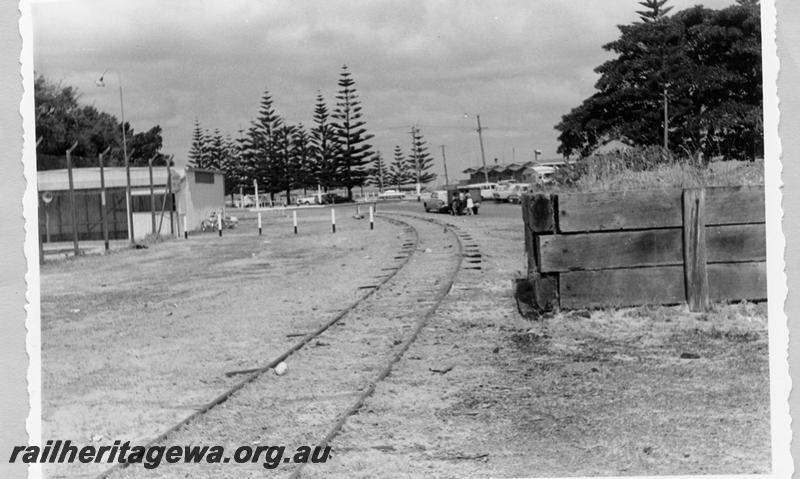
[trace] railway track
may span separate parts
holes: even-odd
[[[442,221],[394,212],[381,212],[379,217],[402,228],[403,240],[401,249],[383,269],[387,273],[373,279],[359,288],[365,291],[360,298],[276,357],[256,367],[227,374],[246,376],[220,395],[152,440],[148,445],[168,444],[222,444],[232,448],[248,444],[297,446],[304,445],[326,446],[341,431],[349,416],[356,413],[413,343],[451,289],[461,269],[480,269],[480,254],[468,235]],[[122,477],[152,474],[160,477],[164,472],[186,473],[193,477],[237,477],[264,474],[259,464],[231,465],[204,464],[172,465],[163,464],[156,472],[121,464],[102,473],[99,477]],[[289,372],[283,376],[265,375],[281,362],[288,363]],[[297,465],[289,477],[300,477],[304,465]],[[281,472],[289,472],[287,463]]]

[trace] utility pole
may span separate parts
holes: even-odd
[[[383,192],[384,185],[383,178],[383,174],[384,166],[382,157],[380,152],[377,153],[377,158],[379,182],[379,192]]]
[[[481,155],[485,181],[487,183],[489,182],[488,171],[486,166],[485,157],[484,146],[482,138],[482,129],[479,115],[476,115],[478,127],[477,130],[479,136],[479,140],[481,149]]]
[[[445,185],[449,184],[446,162],[445,147],[445,145],[441,145],[443,159],[444,169],[445,181]]]
[[[420,170],[417,145],[416,128],[417,127],[413,126],[411,127],[412,143],[412,150],[414,157],[416,173],[416,187],[417,201],[421,200]]]
[[[663,140],[664,148],[665,152],[669,152],[669,146],[668,131],[669,127],[668,112],[668,94],[666,84],[663,90],[663,105],[664,121]]]

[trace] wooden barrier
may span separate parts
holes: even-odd
[[[766,299],[766,252],[764,191],[762,185],[697,189],[524,195],[522,205],[528,266],[529,295],[535,309],[570,308],[688,303],[692,311],[705,311],[711,301]]]

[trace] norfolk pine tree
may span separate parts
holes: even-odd
[[[396,145],[394,149],[393,161],[389,169],[388,179],[387,179],[386,184],[393,185],[398,189],[402,186],[408,184],[411,179],[413,174],[408,167],[408,161],[402,151],[400,146]]]
[[[426,142],[419,128],[412,127],[411,136],[412,134],[412,145],[411,154],[409,158],[409,169],[414,173],[414,182],[418,181],[421,186],[432,182],[436,180],[437,175],[429,171],[433,166],[434,161],[427,149]]]
[[[343,65],[338,83],[339,89],[336,106],[333,115],[334,120],[333,124],[338,148],[336,159],[336,173],[339,184],[347,189],[347,199],[352,201],[352,188],[363,185],[367,175],[366,167],[369,161],[372,146],[366,142],[371,139],[374,135],[368,133],[364,127],[366,123],[362,118],[361,108],[354,82],[346,65]]]
[[[327,192],[329,188],[337,186],[336,169],[336,144],[335,133],[332,125],[329,120],[329,112],[321,93],[318,93],[313,118],[314,125],[310,134],[310,140],[311,154],[313,155],[315,163],[316,182],[323,187]]]

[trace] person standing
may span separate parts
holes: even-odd
[[[466,200],[466,205],[467,215],[473,215],[473,213],[474,203],[470,193],[468,191],[465,196]]]

